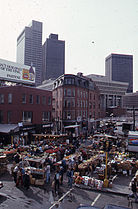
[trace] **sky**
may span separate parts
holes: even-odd
[[[16,52],[17,38],[24,28],[29,25],[32,20],[43,22],[43,44],[51,33],[59,34],[59,40],[65,40],[65,73],[76,74],[81,71],[84,75],[93,74],[105,75],[105,59],[110,53],[128,54],[133,55],[133,73],[134,91],[138,91],[138,0],[0,0],[0,58],[11,61],[16,62]]]

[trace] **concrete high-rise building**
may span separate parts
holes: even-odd
[[[24,29],[21,33],[17,39],[17,57],[16,59],[18,63],[24,64],[26,65],[35,67],[36,75],[36,86],[40,85],[42,81],[42,23],[37,21],[32,20],[31,24]]]
[[[130,83],[129,84],[127,91],[129,94],[129,92],[133,92],[133,57],[132,55],[116,54],[112,54],[107,57],[106,56],[105,65],[105,75],[108,77],[109,81],[117,81]]]
[[[51,34],[50,33],[49,38],[47,38],[42,48],[43,58],[43,67],[42,80],[55,79],[59,77],[60,76],[65,73],[65,41],[59,40],[58,39],[58,35],[56,34]]]

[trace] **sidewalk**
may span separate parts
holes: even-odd
[[[113,182],[112,187],[113,188],[103,188],[100,190],[99,191],[96,187],[86,186],[82,184],[77,185],[76,183],[75,185],[76,187],[81,189],[92,190],[90,191],[104,192],[111,193],[119,195],[125,195],[125,196],[129,194],[130,194],[129,185],[130,182],[133,177],[134,176],[128,176],[120,175],[116,177]]]
[[[129,190],[128,186],[119,185],[117,184],[113,184],[112,188],[103,188],[100,190],[96,189],[98,188],[83,185],[82,183],[82,185],[78,184],[75,184],[76,187],[82,189],[94,191],[101,192],[112,193],[114,194],[128,196],[126,195],[130,194],[130,190]]]

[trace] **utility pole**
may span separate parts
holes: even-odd
[[[106,163],[105,161],[106,165],[105,170],[105,175],[103,184],[105,188],[107,188],[109,184],[109,181],[107,177],[108,161],[108,150],[109,146],[108,137],[106,140],[106,148],[105,146],[106,150],[105,149],[106,153],[105,151],[106,155]]]
[[[135,109],[133,105],[133,131],[135,131]]]

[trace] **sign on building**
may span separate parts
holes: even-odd
[[[31,66],[28,66],[13,62],[1,59],[0,60],[0,80],[10,81],[15,82],[22,83],[35,84],[35,68]]]

